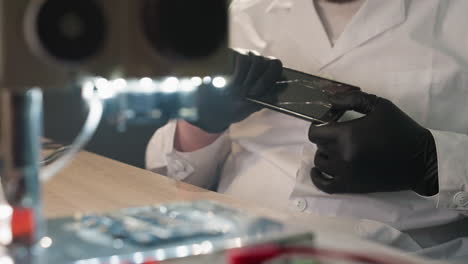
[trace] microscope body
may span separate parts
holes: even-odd
[[[106,80],[155,80],[167,77],[224,76],[230,73],[229,56],[227,50],[227,1],[215,0],[194,1],[176,0],[0,0],[0,162],[0,173],[4,196],[13,209],[28,209],[33,217],[33,230],[28,239],[32,248],[43,235],[40,192],[39,165],[42,130],[42,89],[73,89],[91,78],[100,78]],[[15,259],[17,263],[33,263],[37,252]]]
[[[101,76],[107,78],[132,78],[172,76],[196,76],[224,74],[229,70],[225,65],[227,38],[227,5],[225,1],[207,0],[191,4],[181,0],[168,1],[156,0],[75,0],[68,1],[53,0],[0,0],[0,87],[12,90],[20,90],[33,87],[64,89],[73,79],[85,76]]]

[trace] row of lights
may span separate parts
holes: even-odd
[[[112,80],[109,80],[105,78],[97,78],[85,81],[83,87],[83,97],[89,98],[93,95],[95,87],[100,98],[105,100],[115,97],[118,93],[129,92],[148,94],[151,94],[159,92],[165,93],[186,92],[194,92],[201,84],[211,84],[216,88],[222,89],[228,84],[225,78],[220,76],[212,78],[212,77],[207,76],[203,78],[199,77],[185,78],[169,77],[162,81],[156,81],[148,77],[145,77],[138,80],[126,80],[121,78]]]
[[[175,248],[175,257],[180,258],[186,257],[192,254],[193,255],[207,254],[212,252],[214,248],[212,242],[208,241],[204,241],[199,244],[195,244],[191,246],[179,246]],[[77,261],[76,264],[100,264],[104,263],[115,264],[127,263],[120,257],[116,255],[110,257],[109,262],[104,262],[97,258],[86,260]],[[145,256],[142,252],[137,252],[132,255],[132,260],[135,264],[152,263],[154,262],[145,260]],[[166,260],[167,256],[165,249],[157,249],[154,253],[154,259],[158,261]],[[190,248],[192,249],[190,252]]]

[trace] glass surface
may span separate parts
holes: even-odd
[[[344,112],[333,110],[328,98],[331,95],[342,93],[354,90],[359,90],[359,88],[354,86],[303,73],[293,70],[285,68],[283,71],[284,80],[278,81],[269,93],[261,96],[249,96],[249,98],[255,102],[272,109],[310,121],[316,121],[320,123],[325,123],[337,120]]]
[[[54,242],[48,251],[48,260],[52,263],[69,263],[80,260],[99,259],[103,261],[97,263],[108,263],[108,258],[117,255],[122,259],[130,258],[137,253],[147,257],[155,257],[160,260],[203,254],[210,254],[217,251],[249,244],[266,239],[276,238],[284,232],[285,228],[282,223],[262,217],[257,217],[249,215],[232,208],[210,201],[194,201],[152,206],[129,208],[105,214],[89,214],[74,218],[65,218],[50,220],[48,226],[51,238]]]

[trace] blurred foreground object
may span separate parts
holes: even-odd
[[[300,225],[283,223],[268,218],[253,216],[245,212],[214,202],[199,200],[200,201],[181,202],[130,208],[102,214],[88,214],[50,220],[48,224],[50,232],[49,262],[58,263],[93,264],[107,264],[204,263],[234,264],[305,263],[340,264],[410,264],[429,263],[419,258],[402,255],[391,250],[380,250],[374,245],[368,248],[370,242],[365,242],[357,238],[341,237],[336,234],[330,233],[326,236],[335,240],[331,246],[316,237]],[[346,243],[359,245],[354,247],[349,245],[343,248]]]
[[[14,263],[41,263],[41,243],[45,233],[42,217],[39,178],[48,179],[67,163],[89,140],[101,119],[103,103],[107,95],[118,94],[113,89],[121,87],[128,82],[138,81],[138,87],[142,87],[149,79],[158,80],[164,77],[183,77],[225,75],[228,71],[226,67],[227,17],[227,1],[211,0],[191,3],[181,0],[68,0],[0,0],[0,56],[1,132],[2,188],[9,203],[14,212],[14,231],[29,238],[16,241],[10,248]],[[53,163],[44,168],[39,167],[42,130],[42,89],[71,89],[75,87],[83,88],[83,97],[88,104],[89,112],[82,131],[68,150]],[[153,115],[157,120],[161,116]]]

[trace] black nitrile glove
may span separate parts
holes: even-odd
[[[260,107],[245,100],[246,95],[250,95],[257,96],[265,94],[274,86],[275,82],[281,78],[282,70],[282,63],[278,60],[274,59],[270,59],[250,53],[245,55],[235,52],[235,66],[231,81],[225,88],[216,88],[212,86],[201,86],[198,92],[198,101],[197,105],[199,118],[195,121],[188,121],[192,124],[209,133],[220,133],[227,129],[233,123],[240,122],[255,112],[260,110]]]
[[[315,166],[311,172],[311,178],[316,187],[327,193],[356,193],[389,192],[407,190],[412,190],[422,195],[429,196],[438,193],[437,158],[434,139],[430,131],[419,125],[389,100],[359,91],[336,95],[329,98],[335,109],[352,110],[367,115],[358,119],[344,122],[333,123],[320,127],[311,126],[309,132],[309,140],[317,145],[318,149],[315,156]]]

